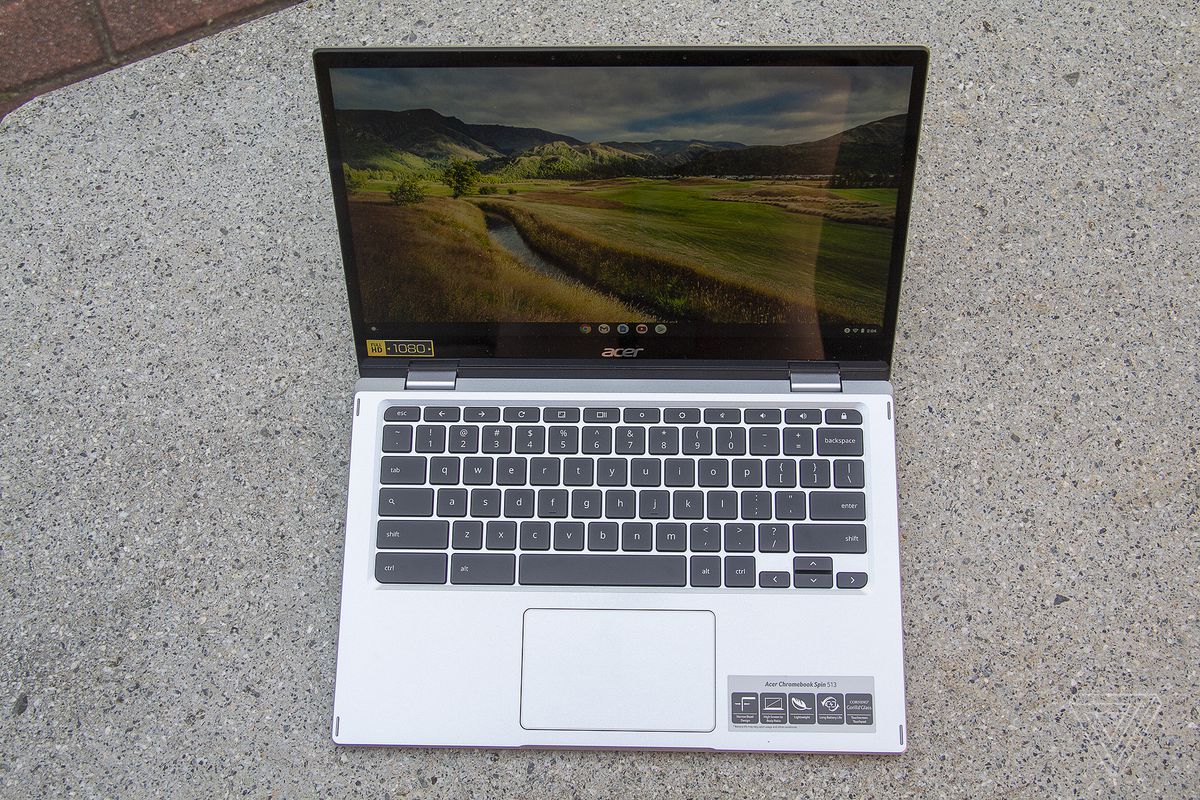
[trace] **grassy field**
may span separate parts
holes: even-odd
[[[537,274],[490,241],[482,211],[467,202],[434,196],[416,205],[396,206],[370,192],[354,194],[349,207],[366,320],[430,321],[576,321],[592,319],[637,319],[644,316],[604,294]]]

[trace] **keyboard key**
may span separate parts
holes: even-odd
[[[469,457],[464,460],[462,483],[469,485],[488,485],[492,483],[493,469],[493,459],[489,457]]]
[[[473,453],[478,452],[479,448],[480,429],[476,426],[457,425],[450,428],[449,445],[449,451],[457,453]]]
[[[796,589],[827,589],[833,587],[833,575],[829,573],[794,573],[794,584]]]
[[[649,430],[648,445],[648,453],[656,455],[675,455],[679,453],[679,429],[675,427],[654,427]]]
[[[573,490],[571,494],[571,515],[576,518],[585,519],[602,517],[602,493],[598,490]]]
[[[383,443],[382,448],[384,452],[410,452],[412,448],[413,428],[409,425],[385,425],[383,431]]]
[[[611,519],[633,519],[636,515],[636,494],[634,490],[609,490],[605,492],[605,516]]]
[[[757,574],[755,556],[727,556],[724,561],[724,582],[726,587],[735,588],[754,587]]]
[[[377,553],[375,563],[375,578],[379,583],[390,584],[442,584],[446,583],[447,557],[445,553],[389,553]]]
[[[779,424],[781,421],[781,412],[777,409],[748,409],[745,413],[745,422],[751,424]]]
[[[809,513],[812,520],[866,520],[865,494],[861,492],[811,492],[809,499],[810,504]]]
[[[532,458],[529,470],[529,484],[543,486],[554,486],[560,484],[560,469],[561,461],[556,458]]]
[[[430,462],[429,482],[435,484],[454,484],[459,482],[460,463],[458,457],[433,457]]]
[[[430,488],[384,488],[379,491],[379,516],[390,517],[432,517],[433,507],[434,490]]]
[[[579,428],[574,426],[556,426],[549,429],[547,436],[547,452],[559,454],[574,454],[579,452]]]
[[[802,459],[800,463],[799,471],[800,477],[800,486],[806,488],[827,488],[831,485],[830,470],[830,462],[823,459]]]
[[[656,550],[663,552],[681,552],[687,549],[687,532],[686,525],[681,523],[658,523],[656,527]]]
[[[449,522],[444,520],[380,520],[377,527],[377,549],[444,549],[448,546],[449,536]]]
[[[721,587],[721,575],[722,569],[720,556],[692,556],[690,560],[690,567],[691,587]]]
[[[522,457],[507,457],[497,459],[496,466],[496,483],[500,485],[524,485],[526,481],[526,459]]]
[[[792,530],[792,550],[797,553],[863,553],[867,552],[866,530],[864,525],[796,524]]]
[[[479,521],[454,521],[452,529],[452,543],[455,550],[478,550],[482,548],[483,540],[483,523]]]
[[[709,408],[704,410],[703,415],[704,422],[708,424],[735,424],[741,422],[741,414],[740,409],[728,408]]]
[[[820,424],[822,419],[821,411],[818,409],[786,409],[784,418],[786,423],[790,425],[794,424],[813,425]]]
[[[646,441],[646,428],[623,426],[616,429],[614,449],[617,454],[640,455],[645,453]]]
[[[668,408],[664,410],[663,422],[670,424],[692,424],[699,423],[701,419],[701,411],[697,408]]]
[[[736,492],[730,491],[715,491],[707,493],[707,517],[714,520],[723,519],[736,519],[738,515],[738,496]]]
[[[405,407],[392,406],[385,410],[384,419],[389,422],[414,422],[420,420],[420,408],[411,406]]]
[[[506,426],[485,426],[482,432],[481,451],[487,453],[508,453],[512,450],[513,428]]]
[[[619,532],[617,523],[611,522],[590,522],[588,526],[588,551],[616,551],[618,547]]]
[[[682,436],[682,452],[689,455],[711,455],[713,451],[713,430],[709,428],[688,427],[683,429]]]
[[[503,513],[505,517],[519,519],[533,517],[535,512],[535,492],[531,489],[508,489],[504,491],[503,504]]]
[[[670,487],[689,487],[695,485],[695,470],[696,462],[690,459],[667,458],[664,463],[664,485]]]
[[[825,412],[825,424],[856,425],[862,424],[862,416],[859,411],[852,409],[827,409]]]
[[[544,551],[550,549],[550,523],[542,521],[525,521],[520,523],[520,546],[522,550]]]
[[[741,493],[740,499],[741,505],[741,518],[747,520],[756,520],[771,519],[771,503],[772,493],[765,491],[749,491]]]
[[[639,515],[645,519],[666,519],[670,517],[670,495],[669,491],[647,490],[641,490],[639,497]]]
[[[814,439],[812,428],[786,428],[783,432],[783,451],[785,455],[796,456],[812,455],[814,451],[813,443]]]
[[[492,518],[500,516],[501,506],[501,493],[499,489],[485,489],[477,488],[470,491],[470,514],[474,517]]]
[[[470,422],[496,422],[500,420],[500,409],[497,407],[467,407],[463,413],[463,420]]]
[[[820,572],[825,573],[832,572],[833,564],[832,558],[821,556],[798,556],[793,559],[793,572]]]
[[[576,408],[546,408],[543,413],[543,420],[547,422],[570,423],[578,422],[580,419],[580,409]]]
[[[612,452],[612,428],[605,426],[589,426],[583,429],[581,452],[589,454],[599,454],[606,455]]]
[[[563,489],[540,489],[538,493],[538,516],[545,518],[563,518],[567,516],[568,508],[568,491]]]
[[[750,445],[749,449],[751,455],[780,455],[780,431],[775,428],[750,428]]]
[[[816,447],[818,455],[847,456],[863,456],[863,433],[862,429],[846,428],[821,428],[817,430]]]
[[[513,585],[515,581],[516,558],[511,554],[456,554],[452,556],[450,564],[450,583],[458,585]]]
[[[460,415],[460,410],[455,407],[426,407],[424,411],[424,420],[426,421],[450,423],[459,421]]]
[[[641,522],[627,522],[622,524],[622,549],[631,552],[647,552],[651,550],[652,544],[652,524]]]
[[[464,517],[467,513],[467,490],[460,488],[442,488],[437,491],[436,514],[440,517]]]
[[[631,486],[661,486],[661,461],[657,459],[633,459],[631,465]]]
[[[490,550],[514,550],[516,545],[517,523],[510,521],[497,521],[493,520],[486,523],[485,542],[486,548]]]
[[[773,488],[791,488],[797,486],[797,465],[794,459],[768,459],[765,467],[766,477],[766,486]]]
[[[775,494],[775,518],[781,520],[805,520],[805,493],[801,491],[780,491]]]
[[[725,487],[729,485],[729,461],[722,459],[701,459],[698,463],[699,472],[698,482],[701,487]]]
[[[868,581],[868,575],[864,572],[839,572],[836,576],[836,584],[838,589],[860,589],[866,586]]]
[[[415,443],[417,452],[436,453],[446,452],[446,427],[438,425],[419,425],[416,429]]]
[[[759,574],[759,588],[789,588],[791,585],[790,575],[785,571],[764,571]]]
[[[553,531],[554,549],[565,551],[582,551],[584,546],[584,524],[580,522],[555,522]]]
[[[719,524],[713,523],[692,523],[689,530],[691,550],[695,552],[718,552],[721,547],[721,529]]]
[[[546,435],[546,429],[539,426],[518,426],[515,432],[514,449],[516,453],[537,454],[545,453]]]
[[[715,448],[714,452],[718,455],[746,455],[746,429],[724,427],[715,429]]]
[[[865,471],[863,462],[856,460],[835,460],[833,464],[834,480],[834,486],[838,488],[863,488],[865,484]]]
[[[509,407],[504,409],[503,414],[503,418],[505,422],[534,422],[539,421],[540,417],[539,409],[535,407]]]
[[[587,423],[607,423],[612,424],[620,421],[620,410],[616,408],[585,408],[583,414],[583,420]]]
[[[520,559],[520,583],[524,585],[603,586],[647,586],[680,587],[687,585],[687,564],[685,556],[665,555],[643,555],[633,556],[613,554],[562,555],[556,554],[521,554]]]
[[[385,456],[381,460],[380,483],[385,485],[404,484],[421,484],[425,483],[426,465],[426,458],[422,456]]]
[[[727,523],[724,527],[724,551],[729,552],[755,552],[755,532],[754,525],[743,523]]]
[[[628,408],[624,410],[623,418],[624,422],[629,423],[656,424],[660,423],[660,411],[655,408]]]
[[[675,491],[673,495],[673,515],[675,519],[700,519],[704,517],[704,493],[699,491]]]
[[[567,486],[591,486],[594,482],[594,463],[592,459],[586,458],[568,458],[563,461],[563,470],[562,483]]]
[[[624,486],[628,484],[628,463],[625,459],[615,458],[603,458],[596,461],[596,484],[602,486]]]
[[[735,459],[732,463],[732,485],[736,487],[761,487],[763,483],[763,461],[756,459]]]
[[[791,533],[787,524],[777,523],[763,523],[758,526],[758,551],[766,553],[785,553],[791,550]]]

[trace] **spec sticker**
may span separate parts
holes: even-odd
[[[366,343],[367,355],[371,357],[430,358],[434,357],[434,346],[432,340],[390,340],[368,339]]]
[[[728,730],[777,730],[797,732],[875,732],[874,697],[874,678],[867,676],[749,676],[731,675],[728,679]]]

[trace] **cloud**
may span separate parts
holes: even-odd
[[[853,126],[907,111],[911,74],[909,67],[549,67],[491,68],[379,68],[331,69],[335,108],[401,110],[427,107],[467,122],[541,128],[588,141],[645,141],[653,139],[696,139],[736,141],[745,144],[786,144],[823,138]]]

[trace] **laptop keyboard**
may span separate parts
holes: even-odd
[[[467,586],[750,588],[766,590],[859,589],[867,584],[868,574],[838,564],[867,550],[864,439],[861,412],[851,408],[619,407],[470,405],[466,406],[392,406],[385,409],[381,443],[374,578],[380,583]]]

